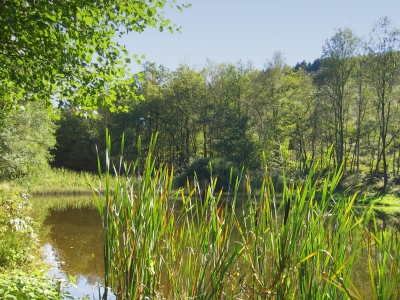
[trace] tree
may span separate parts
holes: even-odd
[[[48,161],[51,160],[50,150],[54,147],[56,141],[54,136],[55,126],[42,102],[28,104],[20,110],[15,110],[5,115],[0,128],[0,179],[15,179],[31,175],[39,175],[48,165]]]
[[[22,99],[44,99],[48,101],[55,98],[61,102],[68,102],[82,113],[96,109],[100,106],[116,111],[115,102],[119,95],[134,94],[131,83],[134,79],[129,73],[128,66],[130,59],[125,48],[114,41],[114,37],[119,37],[130,31],[142,32],[148,26],[156,27],[160,30],[167,29],[171,31],[179,29],[163,16],[163,9],[168,0],[73,0],[69,1],[31,0],[2,0],[0,4],[0,64],[2,68],[0,75],[0,105],[3,110],[17,106]],[[180,10],[187,5],[177,6]]]
[[[354,110],[355,114],[355,142],[353,155],[353,159],[351,165],[351,169],[355,168],[356,174],[359,175],[360,167],[360,158],[361,150],[365,155],[367,146],[361,147],[362,138],[365,138],[365,134],[369,131],[373,131],[375,126],[366,126],[373,115],[367,110],[370,108],[371,90],[367,84],[366,78],[368,71],[366,57],[365,55],[358,57],[357,62],[357,66],[354,81],[354,87],[356,91],[356,98]]]
[[[101,125],[101,118],[89,118],[76,116],[72,109],[63,109],[61,113],[61,118],[57,122],[58,127],[56,131],[56,147],[51,151],[54,156],[54,161],[50,164],[54,167],[60,168],[61,167],[77,171],[97,171],[97,161],[96,144],[100,151],[105,148],[103,135],[104,136],[105,131]]]
[[[178,162],[178,166],[187,166],[190,158],[196,158],[198,154],[198,137],[201,128],[199,120],[202,116],[204,112],[202,102],[206,95],[206,88],[205,79],[201,72],[196,71],[187,65],[180,65],[176,71],[172,74],[170,86],[171,88],[170,100],[175,104],[170,105],[172,116],[174,116],[175,122],[175,130],[171,129],[169,133],[174,135],[174,140],[180,145],[174,145],[181,148],[177,152],[179,157]]]
[[[297,71],[298,70],[301,68],[305,71],[308,72],[317,72],[320,68],[320,59],[315,59],[313,63],[307,63],[304,59],[300,64],[299,62],[292,68]]]
[[[400,68],[400,58],[399,54],[400,44],[400,31],[393,27],[392,23],[389,18],[385,17],[377,21],[374,26],[370,36],[370,40],[367,46],[369,71],[368,76],[368,81],[375,92],[375,101],[379,124],[380,141],[378,146],[379,152],[376,168],[378,171],[380,160],[382,160],[383,168],[383,173],[384,189],[387,187],[388,179],[387,149],[391,142],[393,137],[388,136],[390,122],[391,124],[394,102],[393,91],[395,84],[399,82]]]
[[[341,166],[345,153],[345,114],[347,110],[350,99],[350,95],[346,89],[354,72],[357,63],[356,56],[360,42],[350,29],[347,28],[338,30],[330,40],[327,40],[323,49],[323,53],[321,62],[322,70],[317,78],[321,87],[326,95],[333,113],[334,128],[335,128],[334,136],[336,159],[337,165]]]
[[[287,75],[293,70],[285,63],[285,59],[282,52],[275,52],[271,61],[268,62],[265,69],[257,74],[251,83],[252,89],[249,108],[252,119],[251,123],[255,134],[258,140],[259,147],[265,151],[269,160],[279,165],[281,164],[281,147],[285,139],[288,135],[283,126],[284,118],[284,109],[283,104],[291,88],[289,84]]]
[[[281,101],[283,110],[282,115],[282,125],[286,131],[282,137],[283,138],[289,134],[290,137],[288,150],[292,151],[297,161],[296,166],[297,171],[302,175],[310,169],[313,157],[310,156],[310,137],[312,129],[312,114],[314,107],[314,88],[310,74],[302,70],[288,72],[285,79],[287,88],[286,95]]]
[[[210,156],[216,158],[224,158],[232,162],[237,166],[248,166],[254,162],[254,156],[255,146],[250,134],[248,110],[248,91],[252,75],[254,71],[252,65],[240,62],[235,65],[231,64],[210,65],[210,69],[204,72],[208,76],[209,95],[212,105],[212,114],[208,116],[209,126],[208,125],[209,150]]]

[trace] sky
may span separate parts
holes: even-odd
[[[255,68],[263,69],[267,62],[271,60],[276,51],[282,51],[288,65],[292,66],[301,61],[311,62],[322,56],[322,48],[326,40],[330,39],[338,29],[349,28],[359,37],[368,37],[374,23],[382,17],[386,16],[390,18],[396,28],[400,28],[400,0],[187,0],[182,3],[192,3],[191,7],[182,11],[166,9],[164,15],[181,28],[181,33],[160,32],[152,28],[148,28],[142,33],[131,33],[124,37],[119,42],[126,46],[131,55],[135,54],[147,56],[145,60],[161,64],[172,70],[176,69],[181,63],[185,63],[199,70],[206,65],[207,59],[219,63],[252,62]],[[133,72],[138,72],[143,68],[133,63],[131,67]],[[178,4],[183,0],[177,0]]]

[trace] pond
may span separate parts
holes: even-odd
[[[68,275],[72,275],[76,280],[75,287],[71,287],[67,290],[74,296],[80,298],[87,297],[95,300],[100,299],[103,292],[103,278],[104,274],[103,251],[103,230],[101,224],[101,219],[97,210],[93,207],[89,207],[85,204],[83,207],[59,206],[58,209],[50,211],[44,223],[44,231],[46,232],[43,245],[46,260],[52,267],[51,273],[58,278],[63,278],[68,279]],[[364,296],[369,294],[369,279],[366,271],[366,267],[363,263],[355,271],[356,277],[353,282],[364,292]],[[77,203],[72,197],[63,201],[65,203]],[[115,299],[111,293],[107,293],[110,295],[108,299]],[[42,199],[39,201],[48,201],[49,199]]]
[[[47,237],[43,246],[46,261],[52,266],[51,274],[55,275],[58,278],[63,278],[68,279],[68,274],[73,276],[76,280],[75,287],[71,287],[67,290],[73,295],[82,298],[86,295],[91,299],[99,299],[99,286],[102,286],[104,273],[102,232],[101,220],[97,210],[90,208],[67,208],[59,211],[51,211],[44,223],[44,228],[48,233]]]

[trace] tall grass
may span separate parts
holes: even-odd
[[[373,232],[365,232],[365,238],[368,242],[367,253],[367,261],[368,269],[369,280],[371,284],[371,291],[372,299],[400,299],[400,239],[398,231],[388,228],[384,228],[383,230],[379,230],[375,221],[374,223]]]
[[[153,154],[156,137],[152,139],[146,159],[129,164],[122,159],[113,166],[110,160],[111,140],[107,133],[106,146],[105,198],[94,192],[105,231],[104,251],[105,273],[105,284],[112,289],[119,299],[390,299],[398,299],[400,287],[398,233],[394,230],[381,231],[368,229],[370,219],[374,220],[372,207],[357,215],[352,210],[356,197],[334,199],[334,191],[340,179],[340,169],[320,180],[315,179],[316,168],[312,169],[304,182],[296,184],[285,179],[279,201],[267,171],[258,196],[252,195],[251,178],[242,175],[233,182],[229,200],[225,200],[222,191],[215,194],[216,178],[210,177],[210,183],[203,192],[198,181],[187,182],[186,189],[172,191],[174,170],[165,165],[156,166],[156,160]],[[245,205],[239,205],[239,187],[242,187],[242,201]],[[365,282],[359,283],[360,274],[364,274]],[[111,172],[115,177],[114,185],[111,182]]]
[[[84,194],[91,195],[91,189],[89,185],[94,187],[98,190],[102,190],[102,188],[99,184],[99,177],[95,174],[84,172],[76,172],[63,169],[52,169],[48,168],[46,172],[43,172],[39,178],[30,178],[25,181],[20,182],[19,185],[27,191],[28,193],[36,195],[49,195],[53,196],[57,194],[74,195]]]

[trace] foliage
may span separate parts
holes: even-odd
[[[394,137],[398,132],[398,125],[394,129],[392,126],[393,113],[399,111],[398,107],[398,103],[393,96],[395,91],[394,87],[399,84],[400,67],[399,69],[400,55],[399,56],[400,47],[400,31],[394,27],[391,21],[387,18],[382,18],[376,22],[371,33],[371,39],[367,45],[368,63],[370,72],[367,73],[367,81],[375,92],[374,103],[376,110],[379,127],[378,158],[376,164],[376,171],[380,169],[380,163],[382,160],[383,168],[383,188],[387,188],[388,182],[387,149]]]
[[[30,262],[32,250],[37,246],[37,236],[36,232],[38,228],[37,223],[35,223],[30,214],[31,205],[29,200],[25,194],[22,194],[18,191],[10,192],[7,187],[3,186],[1,191],[0,206],[0,270],[24,265]]]
[[[320,68],[320,61],[321,60],[317,59],[312,63],[307,63],[304,59],[300,64],[298,61],[294,67],[295,70],[299,70],[301,68],[307,72],[315,72],[319,70]]]
[[[96,145],[101,149],[102,140],[99,139],[100,133],[105,134],[100,119],[89,119],[85,117],[80,117],[76,116],[73,110],[67,109],[69,110],[62,110],[60,119],[55,123],[57,124],[56,137],[57,142],[54,149],[50,152],[54,155],[54,159],[51,163],[52,166],[57,168],[62,167],[72,170],[79,171],[96,171]]]
[[[64,290],[67,286],[71,285],[74,280],[72,277],[68,280],[56,280],[47,274],[47,270],[41,269],[28,272],[17,269],[7,273],[0,273],[0,295],[1,299],[20,300],[24,299],[35,300],[45,300],[49,299],[52,300],[73,299],[77,298],[73,296],[68,292]],[[89,300],[89,298],[85,296],[82,300]]]
[[[322,69],[315,79],[320,87],[321,100],[327,99],[328,106],[333,114],[332,120],[334,120],[334,134],[335,156],[337,165],[342,165],[345,154],[345,148],[344,141],[347,123],[345,121],[347,118],[346,114],[349,110],[350,99],[351,93],[348,92],[348,87],[357,63],[356,56],[359,47],[360,41],[350,29],[346,28],[342,30],[338,30],[330,40],[327,40],[323,48],[323,60],[321,61]]]
[[[142,32],[146,27],[151,26],[160,30],[167,29],[171,32],[178,28],[163,17],[163,10],[168,1],[164,0],[150,1],[146,0],[136,1],[127,0],[109,1],[92,0],[56,1],[23,1],[5,0],[0,3],[0,28],[1,36],[0,47],[2,72],[0,76],[1,109],[16,107],[21,99],[37,99],[50,101],[53,95],[63,105],[67,103],[78,109],[80,113],[104,107],[112,110],[119,109],[115,105],[115,100],[122,95],[134,96],[135,92],[131,85],[135,79],[129,74],[128,66],[131,60],[126,49],[113,40],[130,31]],[[185,5],[176,7],[181,10]],[[138,60],[136,55],[133,60]]]
[[[22,271],[13,271],[9,274],[0,274],[0,295],[1,299],[33,299],[37,300],[44,299],[58,300],[64,299],[57,286],[51,278],[43,271],[36,271],[31,274],[26,273]]]
[[[358,179],[368,176],[385,179],[381,184],[392,187],[400,175],[400,102],[396,100],[400,89],[397,62],[399,55],[396,36],[398,32],[387,19],[382,19],[388,31],[373,29],[371,41],[364,45],[350,29],[340,29],[326,41],[321,58],[314,63],[319,66],[315,71],[309,72],[302,68],[292,68],[286,64],[282,52],[276,52],[262,70],[257,70],[249,63],[240,62],[220,64],[208,61],[201,70],[182,63],[175,71],[148,61],[144,66],[143,82],[136,82],[137,92],[146,99],[138,102],[129,97],[120,97],[117,104],[129,106],[129,112],[112,114],[100,109],[96,120],[90,119],[78,120],[65,115],[73,115],[74,111],[63,112],[65,119],[60,122],[58,144],[57,166],[89,171],[93,169],[94,164],[92,155],[96,145],[102,150],[102,137],[106,126],[112,135],[118,138],[125,134],[126,150],[123,157],[128,161],[135,161],[139,154],[137,150],[137,137],[141,137],[143,147],[147,147],[152,135],[158,132],[159,140],[154,151],[157,161],[173,165],[181,174],[195,160],[219,158],[229,161],[239,168],[243,167],[255,178],[264,178],[262,174],[256,175],[262,162],[259,158],[263,152],[267,160],[270,175],[277,179],[281,178],[282,170],[290,179],[297,180],[304,178],[313,163],[321,166],[332,144],[334,148],[328,164],[333,169],[343,164],[343,169],[347,176],[356,173]],[[113,145],[113,153],[117,153],[121,146],[119,138]],[[386,53],[381,52],[380,44],[387,46]]]
[[[5,116],[0,127],[0,179],[14,179],[24,177],[28,175],[36,176],[45,170],[51,157],[49,152],[55,143],[55,139],[54,135],[55,127],[50,117],[40,103],[32,103],[26,105],[25,110],[16,110],[11,112]]]
[[[38,233],[40,225],[38,218],[36,218],[37,211],[33,212],[33,206],[27,195],[16,188],[12,188],[4,183],[0,187],[0,299],[63,299],[72,297],[64,289],[71,282],[57,281],[48,274],[48,269],[33,256],[37,254],[39,244]]]
[[[200,158],[189,165],[189,167],[185,169],[183,173],[176,177],[176,185],[179,187],[184,187],[188,181],[192,184],[197,181],[200,185],[200,189],[206,189],[211,182],[211,178],[217,179],[215,186],[215,190],[219,191],[223,189],[224,192],[228,192],[231,185],[232,178],[236,178],[240,174],[239,170],[235,167],[233,163],[221,158],[216,158],[212,159],[208,158]]]

